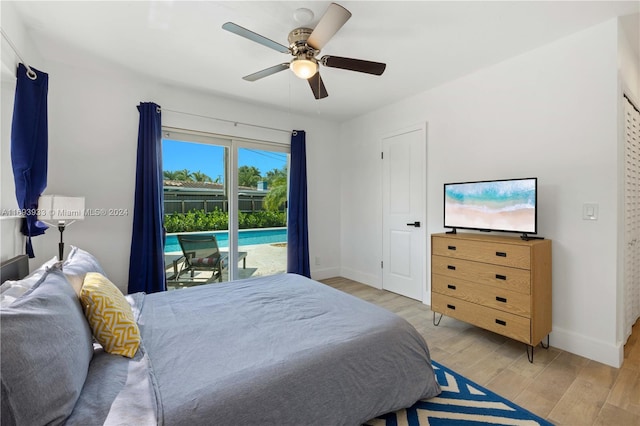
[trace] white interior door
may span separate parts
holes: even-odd
[[[424,127],[420,127],[385,137],[382,141],[383,159],[383,269],[382,288],[421,301],[422,302],[425,284],[425,265],[426,239],[425,223],[426,197],[425,191],[426,181],[426,140]]]

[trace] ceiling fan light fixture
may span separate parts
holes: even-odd
[[[318,70],[318,65],[316,61],[311,59],[301,58],[294,58],[290,64],[290,68],[297,77],[305,80],[310,78],[316,74]]]
[[[307,80],[316,100],[326,98],[328,94],[319,72],[319,65],[330,68],[335,68],[380,76],[385,70],[387,64],[346,57],[328,56],[318,57],[325,44],[334,36],[351,17],[351,12],[336,3],[331,3],[323,15],[313,29],[307,28],[305,21],[313,20],[313,12],[305,8],[297,9],[294,13],[294,18],[301,26],[290,31],[287,37],[288,46],[283,45],[231,22],[227,22],[221,27],[225,30],[282,53],[287,53],[293,56],[293,59],[242,77],[246,81],[252,82],[285,70],[289,68],[298,78]]]

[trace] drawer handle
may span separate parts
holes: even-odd
[[[500,325],[505,326],[506,326],[506,321],[501,320],[497,319],[496,318],[495,322]]]
[[[454,290],[456,290],[456,286],[454,285],[448,284],[450,285],[447,285],[448,288]]]
[[[508,302],[507,301],[507,299],[502,297],[496,296],[496,301],[504,303]]]
[[[497,274],[496,273],[495,278],[501,280],[507,280],[506,275],[504,275]]]
[[[452,309],[450,310],[454,310],[457,308],[453,305],[449,304],[447,304],[447,308]]]
[[[448,250],[456,250],[456,246],[448,246]]]
[[[507,253],[505,252],[496,252],[496,256],[503,257],[507,257]]]
[[[456,270],[456,267],[452,265],[449,265],[446,267],[450,270]]]

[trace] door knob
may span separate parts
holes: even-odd
[[[413,222],[415,223],[407,223],[407,227],[408,226],[420,227],[421,225],[422,224],[418,221]]]

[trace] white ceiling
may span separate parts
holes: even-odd
[[[255,82],[244,81],[241,77],[290,59],[289,55],[280,53],[221,29],[223,23],[230,21],[287,46],[287,32],[301,25],[294,20],[294,10],[304,7],[311,9],[315,16],[309,27],[315,26],[330,2],[326,1],[114,1],[94,2],[25,1],[13,3],[37,45],[46,46],[45,40],[56,40],[173,85],[185,86],[214,94],[342,121],[444,83],[612,18],[640,12],[640,1],[501,1],[497,2],[419,1],[344,1],[338,2],[354,15],[325,47],[321,53],[387,63],[387,69],[381,77],[332,68],[321,68],[321,74],[329,94],[327,99],[315,100],[307,83],[284,71]],[[626,33],[639,52],[638,15],[624,20]],[[48,59],[57,52],[52,49],[42,48],[40,53]]]

